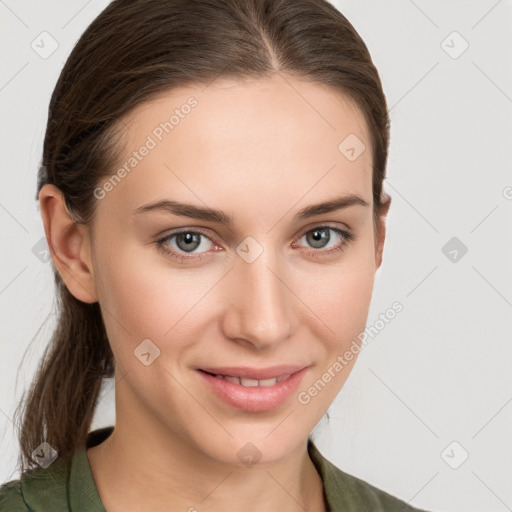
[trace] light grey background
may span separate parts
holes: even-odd
[[[508,0],[455,1],[437,0],[351,0],[334,2],[364,38],[381,75],[391,114],[391,146],[385,190],[393,197],[383,264],[377,275],[368,325],[372,325],[398,299],[405,308],[368,343],[346,384],[329,411],[332,418],[315,429],[317,446],[336,466],[416,505],[430,510],[460,512],[512,510],[512,378],[512,2]],[[62,65],[79,36],[108,3],[104,0],[30,1],[0,0],[1,45],[0,124],[2,147],[0,201],[1,251],[0,300],[1,305],[0,412],[0,482],[16,478],[17,443],[11,418],[21,392],[29,383],[53,327],[53,275],[38,245],[44,233],[35,198],[37,169],[40,161],[49,99]],[[114,424],[114,387],[108,381],[92,428]],[[58,49],[44,59],[30,45],[39,43],[45,30],[58,42]],[[458,238],[457,260],[452,246],[441,250],[453,236]],[[46,38],[45,50],[51,50],[51,41]],[[467,451],[468,459],[456,469],[461,460]],[[461,243],[468,247],[465,255],[460,251]]]

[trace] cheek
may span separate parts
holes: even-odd
[[[112,348],[117,355],[127,350],[128,345],[133,349],[146,338],[150,339],[161,349],[171,345],[175,349],[179,348],[180,339],[185,344],[187,337],[182,334],[202,329],[197,317],[200,306],[200,301],[209,291],[217,280],[207,278],[200,270],[186,271],[166,265],[165,260],[156,253],[157,249],[146,249],[131,248],[124,251],[118,251],[115,259],[104,257],[101,264],[101,271],[97,277],[98,283],[99,299]],[[119,344],[122,350],[115,350]]]
[[[200,301],[212,285],[200,272],[185,272],[166,264],[152,248],[132,247],[121,250],[117,247],[115,256],[104,252],[101,261],[101,270],[97,277],[100,284],[99,299],[108,337],[116,362],[122,374],[129,373],[124,382],[128,384],[119,393],[119,401],[122,408],[136,402],[135,395],[139,401],[149,406],[155,415],[172,414],[164,421],[178,424],[176,428],[187,424],[187,418],[176,419],[180,416],[179,411],[190,412],[190,395],[183,391],[183,387],[167,371],[174,375],[184,363],[195,342],[200,339],[203,326],[199,321]],[[149,352],[152,358],[155,353],[150,344],[141,345],[148,338],[160,351],[155,363],[145,367],[138,358],[143,352]],[[166,411],[162,411],[161,405],[165,402],[173,405]],[[204,315],[202,321],[209,321]]]
[[[318,422],[340,391],[351,372],[359,355],[361,342],[359,336],[365,330],[372,294],[375,271],[374,260],[367,257],[365,251],[361,251],[361,255],[354,252],[353,257],[347,259],[334,272],[318,273],[314,288],[317,293],[312,293],[312,288],[304,288],[303,292],[314,313],[314,317],[309,324],[316,340],[315,356],[317,360],[317,369],[308,381],[303,384],[296,398],[303,409],[312,415],[312,427]]]
[[[373,240],[369,237],[360,242],[346,253],[337,265],[320,267],[306,279],[306,285],[302,287],[302,296],[317,317],[317,324],[323,331],[316,334],[322,339],[333,349],[348,344],[364,330],[366,323],[372,296],[375,274],[375,257]]]

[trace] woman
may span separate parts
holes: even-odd
[[[309,435],[343,386],[357,358],[359,334],[364,331],[376,272],[381,263],[390,197],[383,192],[390,124],[382,85],[365,44],[344,16],[324,0],[115,0],[93,21],[70,54],[51,98],[37,197],[53,262],[60,309],[57,329],[24,405],[20,431],[22,478],[4,484],[0,491],[1,510],[214,511],[415,511],[409,504],[335,467],[321,455]],[[103,378],[115,376],[116,425],[89,432]]]

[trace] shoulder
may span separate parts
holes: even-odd
[[[331,492],[335,498],[343,499],[344,507],[349,506],[351,510],[372,510],[372,512],[428,512],[424,510],[416,508],[405,501],[361,479],[342,471],[335,466],[332,466],[331,473]]]
[[[95,486],[94,479],[89,464],[86,449],[104,440],[112,432],[114,426],[100,428],[87,434],[85,445],[78,447],[70,458],[64,458],[60,456],[47,467],[38,466],[23,473],[19,478],[0,485],[0,512],[66,512],[70,510],[81,510],[105,512]]]
[[[308,449],[310,455],[322,478],[324,489],[325,497],[332,512],[359,512],[363,510],[370,510],[374,512],[428,512],[414,507],[405,501],[384,491],[361,479],[345,472],[340,469],[323,456],[313,442],[309,442]]]
[[[68,510],[68,505],[66,484],[67,480],[67,466],[57,461],[46,468],[38,467],[25,473],[19,478],[0,485],[0,512],[41,512],[46,511],[59,512]]]
[[[21,482],[19,479],[7,482],[0,486],[0,512],[24,512],[30,510],[24,500],[21,489]]]

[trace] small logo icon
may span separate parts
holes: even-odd
[[[468,251],[468,247],[457,237],[452,237],[441,249],[443,253],[448,259],[454,263],[458,263],[465,255]]]
[[[469,45],[468,41],[457,31],[452,31],[441,43],[441,48],[453,59],[457,59],[468,49]]]
[[[364,143],[354,134],[350,134],[339,144],[338,149],[349,161],[354,161],[365,151],[366,147]]]
[[[45,31],[42,31],[31,43],[31,48],[43,59],[47,59],[56,51],[58,47],[58,43],[52,35]]]
[[[503,189],[503,195],[505,199],[510,200],[512,199],[512,186],[508,186]]]
[[[441,453],[441,457],[446,463],[450,467],[455,470],[459,468],[468,458],[469,454],[461,444],[456,441],[452,441]]]
[[[160,355],[160,349],[149,339],[145,339],[134,349],[134,355],[146,366],[148,366],[154,362]]]
[[[242,257],[247,263],[251,263],[255,261],[263,252],[263,248],[252,236],[248,236],[237,246],[236,251],[238,255]]]
[[[255,464],[261,459],[262,455],[261,451],[251,442],[247,442],[237,453],[237,458],[245,465],[249,467]]]
[[[46,263],[50,260],[50,253],[46,238],[44,235],[32,248],[32,252],[41,262]]]
[[[32,452],[32,456],[33,460],[39,464],[42,468],[46,468],[52,464],[56,460],[58,456],[58,452],[47,442],[43,442]]]

